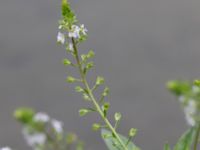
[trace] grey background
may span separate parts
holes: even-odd
[[[85,24],[89,30],[89,39],[82,47],[83,50],[94,48],[97,56],[95,59],[96,65],[96,72],[101,75],[105,76],[108,85],[111,89],[111,95],[109,98],[112,104],[111,115],[116,111],[122,112],[123,118],[119,131],[125,135],[130,127],[135,127],[139,129],[135,142],[145,150],[160,150],[167,140],[172,145],[187,127],[182,113],[177,101],[165,88],[165,83],[170,79],[191,79],[199,77],[200,59],[200,0],[100,0],[71,0],[72,7],[76,10],[80,22]],[[14,148],[20,150],[29,149],[24,142],[21,133],[21,127],[12,117],[12,113],[14,109],[20,106],[29,106],[34,108],[39,111],[46,111],[52,116],[64,122],[66,131],[75,131],[81,138],[85,140],[88,150],[102,150],[106,149],[98,133],[91,132],[91,124],[97,119],[96,115],[90,115],[84,118],[78,117],[78,109],[88,105],[72,90],[72,86],[64,82],[66,75],[66,68],[60,63],[65,54],[64,49],[56,44],[56,37],[58,30],[58,25],[57,21],[60,16],[60,1],[50,0],[1,0],[0,3],[0,146],[9,145]]]

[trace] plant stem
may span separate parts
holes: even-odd
[[[200,122],[197,126],[197,131],[195,137],[194,146],[193,150],[197,150],[199,140],[200,132]]]
[[[48,132],[50,131],[45,130],[45,135],[46,133],[47,138],[51,143],[53,147],[54,148],[58,150],[60,149],[60,146],[58,142],[56,141],[58,140],[53,138],[55,137],[51,137],[53,136]]]
[[[129,137],[127,142],[126,145],[127,146],[131,140],[132,138],[133,137]]]
[[[103,112],[100,106],[96,100],[94,96],[91,88],[90,88],[82,69],[82,65],[80,61],[78,51],[75,40],[76,39],[72,38],[72,42],[74,51],[75,57],[79,70],[80,75],[82,79],[83,83],[85,87],[88,92],[88,95],[92,101],[97,111],[100,115],[103,120],[107,126],[111,131],[114,135],[120,144],[123,148],[124,150],[128,150],[128,149],[124,143],[119,136],[115,129],[107,118],[108,117],[105,117]]]

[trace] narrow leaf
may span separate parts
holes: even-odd
[[[191,128],[185,132],[180,138],[174,148],[174,150],[190,150],[193,142],[196,131],[196,130],[195,128]]]
[[[164,150],[171,150],[169,144],[167,142],[164,146]]]
[[[107,146],[109,150],[124,150],[120,145],[120,144],[117,140],[117,139],[113,137],[111,132],[105,129],[102,129],[101,132],[103,139],[106,144],[106,146]],[[127,145],[128,150],[140,150],[136,145],[131,142]],[[125,144],[127,143],[128,139],[125,137],[119,134],[119,136],[124,143]]]

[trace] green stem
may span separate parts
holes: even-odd
[[[124,150],[128,150],[128,149],[124,143],[119,136],[115,129],[107,118],[108,117],[105,117],[103,112],[100,106],[96,100],[90,87],[89,86],[89,85],[83,72],[81,63],[79,57],[77,48],[76,43],[74,38],[72,38],[72,42],[75,56],[75,60],[76,59],[79,70],[83,83],[85,87],[88,92],[88,94],[93,103],[93,104],[103,120],[107,126],[111,131],[114,135],[120,144],[123,148]]]
[[[130,141],[131,141],[132,137],[129,137],[127,142],[126,145],[127,147]]]
[[[49,140],[49,143],[50,141],[53,147],[54,148],[58,150],[59,149],[60,149],[59,143],[56,141],[58,140],[53,137],[52,136],[46,129],[45,131],[44,131],[46,135],[48,140]]]
[[[197,150],[198,144],[200,133],[200,124],[198,124],[197,127],[197,131],[195,137],[194,146],[193,150]]]

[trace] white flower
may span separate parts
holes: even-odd
[[[190,99],[188,103],[184,108],[185,116],[187,123],[191,126],[195,126],[196,122],[194,118],[194,114],[195,116],[197,112],[196,103],[195,101],[191,99],[191,101]]]
[[[185,106],[184,110],[186,114],[194,115],[196,112],[197,111],[196,106],[196,102],[193,100],[189,100],[188,104]]]
[[[69,43],[68,48],[70,51],[73,51],[74,47],[73,49],[73,44],[71,43]]]
[[[28,145],[32,147],[37,145],[41,145],[45,144],[46,140],[46,138],[45,134],[39,133],[30,134],[27,130],[26,128],[24,131],[23,129],[23,134],[25,139],[26,139]]]
[[[62,25],[59,25],[58,29],[62,29]]]
[[[87,35],[86,31],[87,32],[88,31],[85,27],[83,23],[80,27],[81,31],[83,34],[83,35]]]
[[[195,126],[196,123],[194,119],[191,115],[187,114],[186,113],[185,117],[188,124],[188,125],[193,126]]]
[[[72,29],[71,30],[68,34],[69,37],[72,38],[76,38],[76,39],[80,38],[80,28],[76,25],[72,25]]]
[[[185,97],[183,96],[179,96],[178,99],[181,103],[185,102]]]
[[[80,27],[76,25],[72,25],[72,30],[75,32],[79,33],[81,29],[80,28]]]
[[[62,44],[66,43],[65,42],[65,35],[63,33],[59,32],[58,33],[57,38],[57,42],[61,43]]]
[[[0,150],[11,150],[11,148],[9,147],[4,147],[0,148]]]
[[[51,122],[52,126],[57,133],[62,133],[63,131],[63,123],[57,120],[53,119],[52,120]]]
[[[34,117],[34,120],[38,122],[44,122],[45,123],[49,121],[50,119],[50,118],[46,113],[41,112],[37,113]]]
[[[75,38],[76,39],[80,38],[79,32],[69,32],[68,35],[70,38]]]

